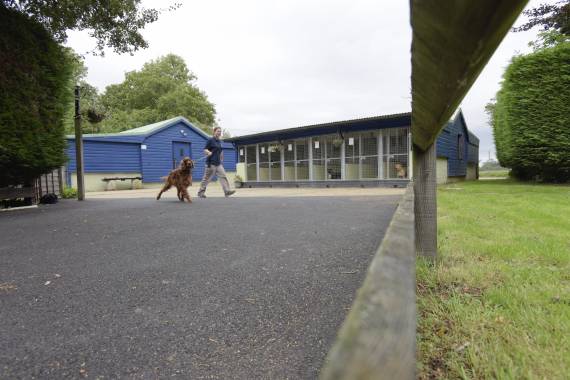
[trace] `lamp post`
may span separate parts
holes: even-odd
[[[76,160],[77,192],[77,197],[79,201],[85,200],[84,177],[83,152],[82,132],[81,127],[80,100],[80,86],[76,84],[75,89],[75,114],[74,118],[75,134]]]

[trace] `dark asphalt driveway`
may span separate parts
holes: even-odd
[[[365,197],[259,198],[197,199],[191,206],[169,199],[158,202],[151,199],[64,201],[56,205],[0,214],[0,379],[71,378],[109,379],[114,378],[150,379],[171,377],[201,379],[310,379],[315,378],[362,281],[369,263],[385,232],[400,196]]]

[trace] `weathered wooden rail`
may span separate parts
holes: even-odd
[[[326,359],[320,376],[320,380],[345,379],[349,380],[366,379],[414,379],[416,370],[416,287],[415,272],[414,199],[413,184],[410,183],[395,213],[385,236],[372,261],[363,284],[331,350]]]

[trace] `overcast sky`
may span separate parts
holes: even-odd
[[[410,82],[411,67],[410,63],[411,29],[409,23],[409,0],[295,1],[272,2],[257,0],[231,1],[227,0],[186,0],[178,10],[162,14],[158,21],[142,31],[150,47],[133,55],[117,55],[107,50],[105,57],[86,56],[88,71],[87,81],[102,91],[110,84],[123,82],[125,72],[140,69],[144,63],[170,53],[183,57],[189,68],[198,78],[196,83],[215,105],[220,125],[234,136],[305,125],[411,111]],[[495,155],[491,128],[487,124],[484,106],[497,92],[503,71],[514,54],[528,52],[528,42],[535,39],[537,30],[529,32],[508,34],[464,100],[461,106],[469,129],[480,138],[480,159],[485,160]],[[67,44],[81,54],[93,49],[95,43],[84,33],[72,33]],[[144,6],[158,8],[172,2],[147,0]],[[530,0],[529,7],[535,6],[548,0]],[[520,17],[515,26],[523,23]]]

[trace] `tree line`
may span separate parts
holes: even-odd
[[[109,133],[118,132],[153,123],[182,115],[203,131],[210,132],[215,123],[216,110],[214,104],[210,102],[205,92],[199,89],[195,83],[197,77],[190,71],[182,58],[174,54],[170,54],[145,63],[141,69],[126,73],[123,83],[108,85],[101,95],[98,90],[84,80],[86,71],[80,58],[75,55],[75,66],[76,82],[81,84],[81,105],[83,120],[83,132],[88,133]],[[73,114],[66,116],[65,129],[68,134],[73,134]]]
[[[156,21],[162,13],[176,10],[182,4],[172,3],[164,9],[143,8],[140,0],[110,1],[99,0],[89,1],[75,0],[61,1],[39,0],[0,0],[0,23],[2,30],[0,37],[0,187],[24,184],[28,186],[33,179],[66,163],[65,134],[73,133],[74,102],[73,89],[78,82],[81,87],[81,104],[84,132],[118,132],[182,115],[208,132],[215,123],[216,109],[205,93],[195,85],[196,76],[190,71],[182,58],[171,54],[146,63],[140,70],[127,73],[123,82],[109,86],[101,94],[85,80],[87,70],[81,57],[72,50],[63,46],[69,30],[87,30],[97,43],[91,54],[104,55],[104,49],[109,48],[118,53],[133,53],[148,46],[140,32],[146,25]]]

